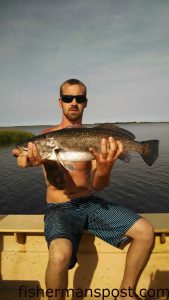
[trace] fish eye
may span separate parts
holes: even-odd
[[[56,142],[53,138],[49,138],[48,140],[47,138],[45,145],[49,147],[55,147],[56,143]]]

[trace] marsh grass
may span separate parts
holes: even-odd
[[[8,146],[10,145],[19,143],[34,136],[34,134],[33,133],[21,130],[14,129],[12,130],[6,129],[8,130],[0,130],[0,146]]]

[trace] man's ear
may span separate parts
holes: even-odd
[[[59,107],[63,107],[61,105],[61,98],[59,96],[58,101]]]

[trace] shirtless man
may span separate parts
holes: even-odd
[[[55,178],[59,173],[56,163],[46,162],[42,160],[38,153],[36,146],[30,142],[27,154],[21,153],[15,148],[12,153],[18,157],[17,162],[20,167],[37,166],[42,164],[47,186],[47,211],[45,217],[45,235],[49,249],[49,259],[46,274],[46,287],[55,291],[55,289],[66,289],[68,282],[68,269],[73,268],[76,262],[76,255],[81,236],[84,230],[88,230],[91,233],[101,238],[107,242],[117,247],[120,247],[120,242],[128,238],[131,241],[126,258],[126,262],[123,279],[120,288],[128,290],[128,288],[135,290],[140,276],[149,258],[153,246],[154,236],[154,232],[151,224],[145,219],[124,207],[116,206],[102,199],[96,197],[92,195],[92,190],[101,190],[109,184],[110,173],[113,166],[118,157],[123,151],[123,144],[110,138],[107,140],[103,139],[101,142],[101,152],[97,153],[94,148],[90,150],[94,157],[93,162],[77,162],[75,170],[71,172],[62,169],[60,175],[64,175],[64,185],[60,189],[55,182]],[[58,130],[76,124],[82,124],[82,120],[83,112],[87,105],[86,90],[86,86],[80,81],[76,79],[71,79],[66,81],[61,85],[60,90],[59,105],[62,110],[62,118],[61,123],[45,131]],[[63,294],[59,294],[48,298],[52,300],[64,300]],[[124,299],[137,299],[137,295],[129,296]],[[117,300],[125,298],[119,296]],[[107,149],[109,144],[109,152]]]

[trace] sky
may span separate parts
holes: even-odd
[[[88,89],[88,106],[85,110],[83,123],[110,122],[138,122],[169,121],[169,0],[163,0],[56,0],[0,0],[0,126],[33,125],[55,124],[60,122],[61,112],[58,106],[59,88],[62,82],[70,78],[77,78],[84,82]]]

